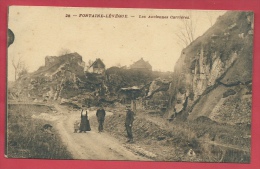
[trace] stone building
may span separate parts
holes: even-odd
[[[103,74],[105,73],[105,65],[100,58],[97,58],[92,64],[89,68],[88,71],[92,73]]]
[[[130,69],[138,70],[145,71],[152,71],[152,67],[148,61],[144,61],[142,57],[141,59],[137,61],[131,65],[130,64]]]

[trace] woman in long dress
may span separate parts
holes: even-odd
[[[90,131],[91,130],[88,118],[87,110],[84,111],[82,108],[81,115],[81,121],[79,131],[80,129],[80,134],[82,132],[86,133],[86,131]]]

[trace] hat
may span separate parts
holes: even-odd
[[[127,105],[126,108],[127,109],[131,109],[131,106]]]

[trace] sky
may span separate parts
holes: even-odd
[[[12,30],[15,35],[15,41],[8,49],[8,81],[14,81],[14,69],[11,63],[12,58],[17,61],[20,57],[30,72],[36,71],[39,67],[45,65],[45,56],[60,56],[64,51],[75,52],[81,55],[86,63],[90,60],[94,61],[97,58],[101,58],[105,64],[107,68],[114,66],[128,66],[141,58],[150,63],[154,70],[165,71],[173,71],[176,62],[180,56],[183,46],[179,45],[179,40],[176,35],[180,30],[182,19],[172,19],[171,16],[187,16],[188,11],[184,10],[162,9],[142,9],[98,8],[75,8],[57,7],[9,6],[8,28]],[[211,25],[208,16],[211,16],[214,24],[218,16],[222,15],[227,11],[206,11],[192,10],[192,17],[196,19],[196,25],[195,38],[202,35]],[[87,14],[103,14],[103,18],[99,17],[87,17]],[[169,17],[164,19],[158,18],[149,18],[149,16],[157,16]],[[108,16],[118,14],[122,18],[112,18]]]

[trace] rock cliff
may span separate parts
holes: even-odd
[[[15,96],[23,99],[27,98],[28,99],[45,101],[48,100],[56,100],[67,99],[77,95],[77,94],[81,93],[84,88],[84,82],[86,78],[84,74],[84,67],[85,63],[82,61],[82,57],[77,53],[72,53],[70,54],[66,54],[58,57],[56,56],[47,56],[45,59],[45,65],[41,67],[36,71],[32,73],[27,74],[18,79],[12,89],[12,94],[8,96]]]
[[[179,59],[176,64],[174,71],[174,78],[170,88],[169,115],[171,117],[178,116],[184,119],[193,120],[201,116],[205,116],[221,123],[237,124],[238,123],[250,123],[251,119],[251,103],[252,91],[251,87],[252,83],[253,29],[254,29],[253,16],[253,12],[248,12],[233,11],[227,13],[220,17],[212,27],[183,50]]]

